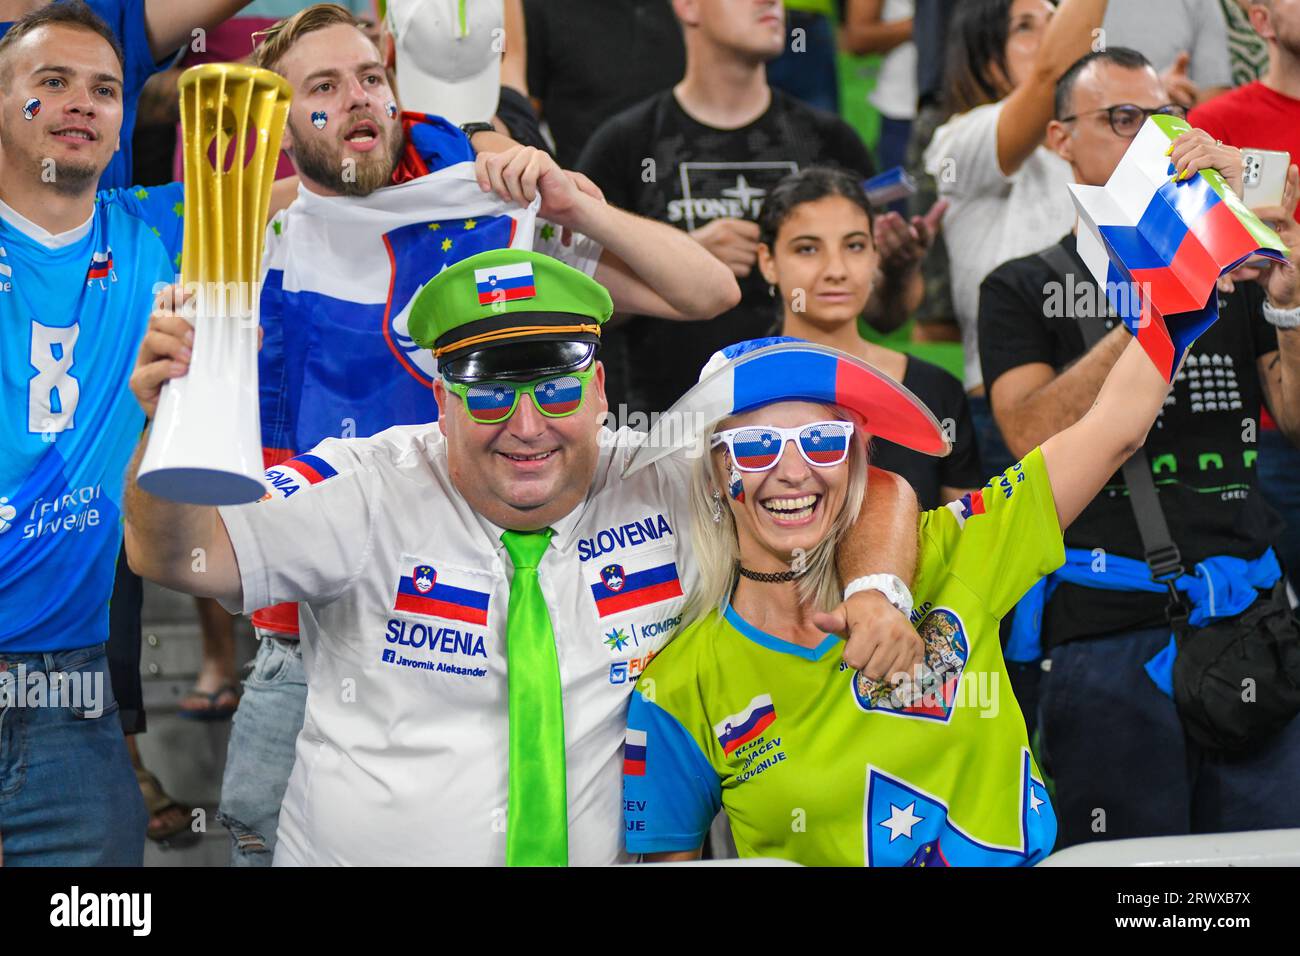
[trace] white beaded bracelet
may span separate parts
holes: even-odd
[[[1263,306],[1264,318],[1271,324],[1279,329],[1288,329],[1300,327],[1300,306],[1286,310],[1275,308],[1266,299]]]

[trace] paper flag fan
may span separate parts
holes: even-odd
[[[1164,114],[1149,117],[1105,186],[1070,185],[1072,196],[1080,217],[1078,252],[1095,279],[1106,291],[1110,305],[1134,335],[1166,379],[1171,380],[1185,351],[1218,317],[1217,278],[1255,255],[1284,261],[1287,248],[1279,236],[1250,211],[1215,170],[1204,170],[1181,182],[1173,182],[1174,166],[1166,154],[1173,139],[1191,128],[1184,120]]]

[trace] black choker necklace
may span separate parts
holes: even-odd
[[[738,564],[738,570],[741,576],[757,582],[768,583],[782,583],[795,580],[805,572],[792,570],[774,573],[755,572]]]

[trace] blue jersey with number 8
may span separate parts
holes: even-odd
[[[3,375],[3,418],[0,435],[0,652],[34,652],[84,647],[108,639],[108,605],[122,532],[121,503],[125,470],[145,420],[127,385],[158,284],[171,281],[178,268],[182,229],[182,189],[178,184],[148,189],[136,188],[99,193],[88,229],[52,238],[8,209],[0,210],[0,369]]]

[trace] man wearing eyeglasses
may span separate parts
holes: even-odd
[[[664,465],[622,478],[635,433],[604,431],[605,373],[596,351],[613,303],[604,287],[580,271],[536,252],[506,249],[483,252],[450,266],[427,284],[411,306],[411,337],[436,360],[437,423],[393,427],[367,439],[330,439],[278,468],[295,489],[252,505],[218,509],[179,505],[148,496],[129,478],[126,531],[128,555],[143,576],[246,612],[279,601],[298,601],[308,685],[306,717],[280,816],[276,864],[606,864],[625,859],[619,794],[628,698],[642,670],[680,626],[682,605],[695,580],[685,465]],[[900,478],[873,470],[873,493],[839,558],[845,581],[884,570],[824,620],[828,630],[852,630],[845,659],[869,675],[910,671],[923,649],[900,610],[911,600],[893,572],[909,577],[915,554],[914,497]],[[131,385],[149,415],[163,381],[184,372],[186,323],[163,294]],[[204,571],[193,571],[194,548],[204,549]]]
[[[1173,700],[1153,679],[1171,634],[1169,595],[1085,586],[1061,581],[1046,602],[1040,629],[1044,663],[1038,714],[1046,770],[1055,779],[1060,848],[1088,840],[1300,826],[1300,719],[1248,757],[1226,760],[1186,739]],[[1186,570],[1218,555],[1267,564],[1278,518],[1257,492],[1255,420],[1263,400],[1293,443],[1300,437],[1300,330],[1284,327],[1287,314],[1300,325],[1300,291],[1293,262],[1267,274],[1267,283],[1241,282],[1219,299],[1220,320],[1194,344],[1144,448],[1169,528]],[[1047,251],[1008,262],[989,274],[981,288],[979,319],[981,361],[995,417],[1011,452],[1018,456],[1076,421],[1088,410],[1129,335],[1077,254],[1073,233]],[[1104,186],[1147,117],[1153,113],[1180,114],[1149,62],[1135,51],[1117,47],[1082,58],[1059,80],[1047,144],[1072,166],[1076,182]],[[1125,481],[1119,474],[1065,533],[1066,547],[1089,557],[1095,574],[1126,559],[1143,560],[1144,550]],[[1237,191],[1241,185],[1240,153],[1195,130],[1180,137],[1172,151],[1170,172],[1180,180],[1199,168],[1216,167]],[[1081,324],[1101,315],[1109,332],[1087,349]],[[1289,209],[1256,209],[1264,219],[1291,222]],[[1298,172],[1293,168],[1288,202],[1294,210]],[[1255,603],[1270,600],[1270,590],[1261,579]]]

